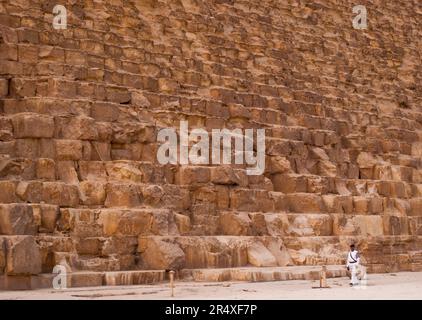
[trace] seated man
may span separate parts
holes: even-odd
[[[350,286],[356,285],[360,284],[357,277],[357,273],[360,262],[360,259],[359,254],[357,250],[355,250],[355,246],[353,243],[350,247],[350,250],[347,257],[347,262],[346,266],[347,268],[351,273],[351,279]]]

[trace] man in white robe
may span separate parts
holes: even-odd
[[[359,281],[357,275],[358,270],[360,263],[360,259],[358,251],[355,249],[355,245],[353,243],[350,247],[350,250],[347,257],[347,262],[346,266],[347,268],[351,273],[351,280],[350,284],[351,286],[358,285]]]

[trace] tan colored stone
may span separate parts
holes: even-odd
[[[237,185],[240,183],[240,179],[238,175],[236,173],[234,169],[228,166],[220,165],[221,166],[213,167],[211,170],[211,182],[215,184],[230,185]]]
[[[206,167],[194,166],[184,166],[180,167],[177,175],[176,176],[176,183],[179,184],[184,185],[188,185],[198,183],[196,184],[202,183],[206,183],[210,181],[210,168]]]
[[[12,237],[7,237],[5,241],[6,241],[7,253],[7,263],[6,270],[7,274],[12,275],[24,275],[37,274],[41,273],[41,257],[39,248],[35,241],[34,237],[30,236],[14,236]]]
[[[248,262],[251,264],[256,267],[272,267],[277,265],[277,261],[276,259],[270,251],[260,242],[256,242],[248,246]]]
[[[54,160],[50,159],[42,158],[41,159],[37,159],[36,166],[36,175],[38,179],[55,180],[56,177],[55,164]]]
[[[0,234],[11,235],[34,235],[37,231],[37,227],[35,223],[32,209],[30,205],[24,204],[0,204]]]
[[[81,200],[85,205],[103,205],[105,201],[106,196],[105,187],[103,183],[95,181],[83,181],[79,183],[79,187]]]
[[[43,232],[52,233],[56,230],[56,225],[58,221],[59,215],[59,207],[55,205],[40,204],[32,205],[33,212],[36,223],[39,227],[39,232]]]
[[[68,185],[64,183],[56,182],[43,182],[43,192],[42,197],[45,202],[49,204],[53,204],[63,206],[75,207],[79,205],[79,194],[77,186]]]
[[[136,187],[131,185],[123,184],[112,184],[110,183],[106,185],[106,192],[105,207],[135,207],[140,205],[140,200],[138,192]]]
[[[220,215],[220,219],[219,223],[223,235],[238,235],[236,236],[245,235],[250,235],[251,232],[250,227],[252,222],[247,214],[237,214],[229,212],[225,212]]]
[[[50,116],[33,113],[22,113],[15,115],[12,119],[14,130],[14,134],[16,138],[52,138],[54,133],[54,119]]]
[[[191,222],[189,217],[185,215],[176,213],[175,216],[175,222],[177,226],[178,230],[178,231],[181,235],[190,233],[191,227]]]
[[[422,197],[418,198],[410,199],[409,201],[410,207],[410,211],[409,213],[414,216],[421,216],[422,214]]]
[[[12,181],[0,181],[0,191],[1,189],[0,196],[0,203],[8,203],[19,202],[19,201],[16,195],[16,183]]]
[[[54,141],[55,145],[55,149],[57,160],[78,160],[82,159],[82,142],[79,140],[56,140]]]
[[[182,269],[185,265],[186,261],[185,254],[184,253],[178,244],[169,241],[152,238],[145,238],[141,237],[139,240],[138,251],[140,252],[142,261],[140,262],[148,268],[155,269],[178,270]]]
[[[320,196],[312,194],[300,193],[295,194],[290,194],[286,195],[286,200],[288,201],[290,210],[291,212],[304,213],[316,213],[324,211],[324,204]]]

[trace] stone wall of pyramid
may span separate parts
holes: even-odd
[[[0,6],[0,280],[24,282],[52,272],[54,266],[64,262],[71,271],[115,272],[119,271],[215,269],[220,268],[344,265],[349,244],[356,243],[370,272],[422,270],[422,54],[421,2],[417,0],[389,1],[361,1],[368,11],[368,27],[365,31],[352,28],[353,13],[350,1],[197,0],[61,1],[67,10],[67,29],[53,29],[55,1],[1,1]],[[266,164],[264,174],[255,176],[245,174],[246,165],[161,165],[157,160],[157,132],[162,128],[179,128],[180,121],[188,121],[190,128],[219,129],[266,129]]]

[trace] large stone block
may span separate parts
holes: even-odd
[[[33,204],[32,207],[34,216],[36,223],[39,227],[39,232],[53,233],[56,229],[56,227],[59,217],[59,206],[55,205],[41,204]]]
[[[14,130],[14,134],[15,138],[52,138],[54,134],[54,119],[50,116],[33,113],[22,113],[13,115],[12,120]]]
[[[19,198],[25,202],[37,203],[41,201],[42,201],[42,194],[43,186],[42,182],[38,181],[20,181],[17,186],[16,190],[16,194],[20,197]]]
[[[106,192],[105,207],[133,207],[140,206],[141,202],[137,188],[135,186],[127,184],[112,184],[110,183],[106,185]]]
[[[32,207],[26,204],[0,204],[0,234],[9,235],[34,235],[37,231],[37,226],[35,222]]]
[[[177,243],[175,243],[170,240],[163,239],[151,237],[146,238],[144,237],[140,237],[138,246],[138,250],[140,253],[141,260],[141,264],[148,268],[154,269],[177,270],[184,268],[186,261],[185,254]]]
[[[82,181],[79,185],[80,194],[81,200],[85,205],[102,205],[104,204],[106,195],[105,188],[104,184],[100,182],[96,181]]]
[[[19,202],[19,200],[16,194],[16,183],[13,181],[0,181],[0,191],[1,189],[0,196],[0,203],[10,203]]]
[[[422,216],[422,196],[421,198],[417,198],[411,199],[409,201],[410,206],[410,210],[409,214],[413,216]]]
[[[277,266],[277,261],[273,254],[260,242],[255,242],[249,246],[248,249],[248,262],[254,266],[257,267],[272,267]]]
[[[228,166],[219,166],[211,168],[211,182],[215,184],[230,185],[239,185],[240,183],[240,178],[238,174],[236,174],[235,170],[232,168]]]
[[[6,273],[9,275],[35,275],[41,273],[42,268],[41,265],[41,259],[40,250],[33,236],[12,236],[5,239],[6,243],[7,251],[7,258]]]
[[[325,207],[323,202],[320,196],[314,194],[300,193],[290,194],[286,195],[286,199],[289,204],[289,208],[291,212],[304,213],[318,213],[324,211]]]
[[[83,156],[83,146],[82,141],[78,140],[56,140],[55,139],[54,144],[57,160],[81,160]]]
[[[79,192],[77,186],[71,185],[66,184],[61,182],[43,182],[43,189],[42,198],[46,203],[51,204],[62,206],[75,207],[79,205]]]
[[[56,172],[55,163],[53,159],[43,158],[39,158],[41,159],[37,159],[36,166],[36,176],[38,179],[55,180],[56,178]]]
[[[230,212],[221,213],[219,222],[222,234],[229,235],[238,235],[236,236],[245,235],[251,235],[251,224],[252,222],[247,213],[239,214],[234,213]]]
[[[208,167],[194,166],[183,166],[179,168],[178,174],[176,174],[176,183],[179,184],[183,185],[200,184],[204,184],[209,182],[210,180],[210,168]]]
[[[56,118],[56,125],[57,137],[64,139],[79,140],[98,140],[98,132],[95,124],[95,120],[92,118],[81,116],[63,117]]]

